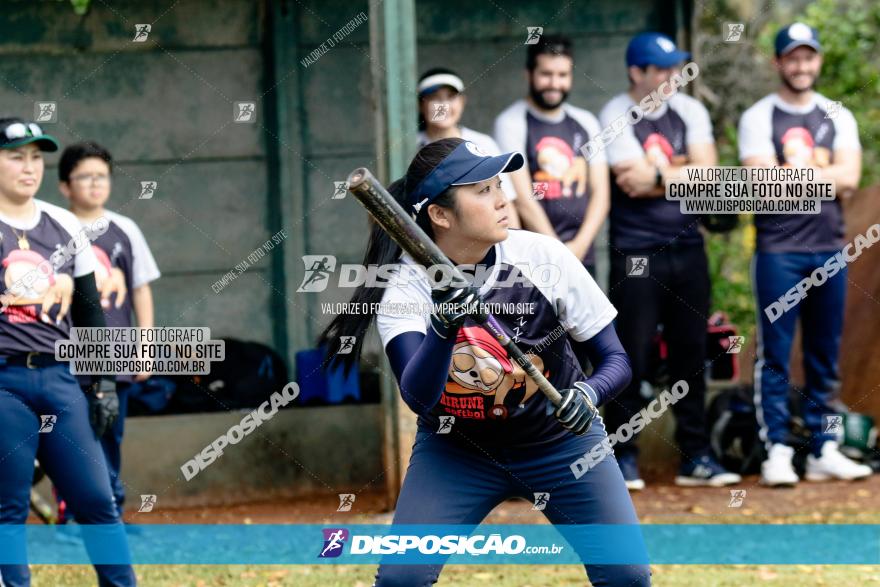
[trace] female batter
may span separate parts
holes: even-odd
[[[68,211],[34,198],[45,171],[42,151],[57,151],[57,142],[33,122],[4,117],[0,121],[0,315],[0,525],[24,525],[27,521],[35,457],[64,496],[77,521],[83,524],[83,537],[90,554],[101,552],[112,558],[128,557],[127,542],[112,496],[107,468],[99,440],[117,417],[118,404],[111,380],[107,389],[99,380],[84,393],[66,363],[55,361],[54,342],[68,339],[71,327],[105,327],[105,323],[94,276],[95,258],[76,217]],[[95,566],[100,587],[135,585],[135,576],[130,565],[100,565]],[[27,564],[0,564],[0,586],[25,587],[31,584]],[[14,562],[24,562],[24,544],[17,544],[15,553]],[[12,555],[5,547],[0,554]],[[87,525],[101,525],[87,531]]]
[[[576,257],[560,242],[539,234],[507,228],[508,203],[500,187],[499,174],[519,169],[524,161],[519,153],[485,157],[472,142],[450,137],[424,146],[411,163],[405,176],[389,189],[453,263],[473,269],[471,286],[432,288],[430,278],[377,225],[373,228],[364,264],[397,264],[392,287],[359,287],[351,301],[355,304],[383,302],[376,324],[405,402],[418,416],[418,431],[394,518],[394,524],[478,524],[496,505],[513,496],[541,502],[545,516],[566,536],[566,526],[593,524],[637,525],[638,521],[618,465],[611,455],[577,478],[570,465],[607,436],[601,420],[585,399],[588,395],[596,406],[614,397],[629,381],[631,367],[612,326],[616,311]],[[555,410],[520,367],[511,361],[502,347],[466,314],[478,291],[506,332],[563,395],[562,405]],[[380,565],[375,586],[424,586],[437,581],[442,565]],[[357,336],[353,353],[334,356],[348,367],[359,357],[365,333],[375,315],[338,315],[322,335],[322,342],[336,344],[339,336]],[[649,566],[630,564],[585,564],[593,585],[650,585]],[[588,357],[595,369],[588,378],[580,366]],[[584,559],[591,551],[580,542],[579,554]],[[418,312],[433,302],[436,312]]]

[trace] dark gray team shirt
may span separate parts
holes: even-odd
[[[0,313],[0,357],[30,352],[54,353],[54,341],[68,338],[72,323],[70,313],[59,323],[54,324],[61,304],[55,304],[49,309],[50,323],[45,323],[40,319],[41,301],[48,289],[61,280],[69,280],[95,272],[96,261],[87,236],[76,217],[68,211],[40,200],[35,200],[36,214],[28,221],[19,221],[0,216],[0,280],[2,291],[14,299]],[[19,247],[18,236],[24,232],[29,248]]]
[[[741,160],[757,156],[772,157],[780,165],[796,167],[822,167],[832,163],[835,149],[861,149],[856,122],[850,111],[814,92],[811,102],[801,108],[785,103],[777,94],[768,95],[756,103],[743,114],[739,124],[739,156]],[[754,215],[757,241],[756,249],[763,252],[821,252],[837,250],[843,246],[844,232],[843,216],[839,200],[820,202],[820,214],[794,214]]]
[[[523,99],[508,107],[495,121],[495,137],[502,152],[515,151],[523,153],[526,157],[533,184],[541,184],[542,197],[538,200],[545,211],[552,226],[562,241],[568,241],[575,237],[585,218],[590,198],[589,165],[579,149],[599,133],[599,122],[590,112],[564,103],[561,116],[551,119],[529,107]],[[582,262],[588,265],[594,264],[594,252],[591,246]],[[590,164],[605,164],[604,155],[591,160]],[[571,179],[575,181],[568,186]]]
[[[713,144],[712,127],[707,110],[700,102],[684,94],[676,93],[658,109],[646,115],[635,125],[627,125],[620,136],[616,137],[605,149],[610,166],[627,161],[647,157],[653,165],[685,165],[689,146]],[[631,198],[618,187],[612,172],[611,188],[610,241],[613,247],[620,250],[633,251],[659,249],[671,243],[700,245],[702,241],[697,215],[681,214],[680,203],[666,200],[663,196],[647,198]],[[600,123],[605,128],[635,105],[628,93],[622,93],[607,103],[600,113]]]
[[[617,312],[582,264],[561,242],[536,233],[511,229],[506,240],[494,246],[494,264],[488,274],[475,278],[484,299],[504,330],[557,389],[565,389],[586,378],[568,339],[589,340],[614,320]],[[554,418],[547,418],[547,400],[534,383],[489,333],[468,318],[458,333],[449,368],[447,382],[439,401],[430,414],[420,417],[420,426],[437,430],[440,416],[455,416],[455,428],[479,444],[516,446],[549,442],[564,435],[565,431]],[[431,289],[424,270],[417,268],[407,254],[395,274],[405,276],[406,283],[385,289],[377,324],[383,346],[404,332],[426,333],[430,325]]]

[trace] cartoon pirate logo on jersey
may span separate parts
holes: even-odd
[[[687,158],[684,154],[676,156],[673,146],[665,136],[659,133],[652,133],[646,137],[642,146],[646,154],[647,159],[652,165],[663,168],[671,164],[678,165],[686,164]]]
[[[5,289],[10,295],[9,305],[28,305],[40,303],[48,289],[55,284],[56,277],[53,266],[38,252],[30,249],[17,249],[11,251],[2,261],[2,265],[5,270],[4,279]]]
[[[783,154],[785,161],[784,165],[795,168],[812,167],[824,167],[830,165],[831,154],[828,148],[816,145],[813,136],[808,129],[801,127],[792,127],[785,132],[781,139]]]
[[[481,397],[477,405],[468,407],[482,408],[477,415],[456,412],[457,415],[481,419],[487,416],[494,419],[506,419],[509,407],[523,404],[533,396],[539,388],[520,366],[514,363],[494,337],[480,327],[464,327],[459,330],[453,352],[449,372],[449,377],[444,394],[467,395],[481,394],[485,396],[495,396],[491,406],[484,406]],[[527,357],[539,370],[543,370],[544,364],[542,359],[538,356],[527,353]],[[454,399],[445,402],[441,401],[447,408],[457,405]],[[460,406],[462,400],[457,400]]]
[[[101,289],[105,280],[109,278],[113,269],[110,259],[104,250],[95,245],[92,245],[92,249],[96,257],[98,262],[95,269],[95,278],[98,289]]]
[[[582,197],[586,193],[587,183],[587,169],[586,160],[582,157],[576,156],[570,145],[558,137],[546,136],[539,141],[535,146],[537,164],[538,168],[534,175],[534,182],[549,182],[544,198],[550,200],[562,197]]]

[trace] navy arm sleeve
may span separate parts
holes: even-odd
[[[105,316],[100,304],[100,295],[93,272],[85,275],[74,278],[74,288],[70,311],[73,327],[106,327]],[[87,386],[99,381],[103,377],[96,375],[76,375],[77,381],[83,386]],[[113,379],[113,376],[104,376],[109,379]]]
[[[593,373],[585,381],[596,393],[594,400],[596,406],[601,405],[614,398],[630,383],[632,376],[630,361],[620,342],[613,325],[611,323],[591,338],[583,342],[572,341],[573,350],[579,361],[583,363],[586,356],[594,367]]]
[[[450,362],[455,341],[455,335],[447,339],[441,338],[429,327],[427,335],[417,332],[405,332],[394,337],[385,347],[393,371],[397,379],[403,399],[413,412],[420,415],[428,413],[438,402],[447,381]]]
[[[105,316],[100,304],[100,294],[97,288],[94,272],[74,278],[74,288],[70,311],[72,322],[75,327],[106,327]]]

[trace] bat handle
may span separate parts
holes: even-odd
[[[538,386],[539,390],[543,393],[554,406],[559,406],[562,401],[562,397],[558,390],[550,383],[525,354],[513,342],[502,329],[496,318],[488,313],[471,316],[492,334],[505,349],[513,361],[517,363]]]

